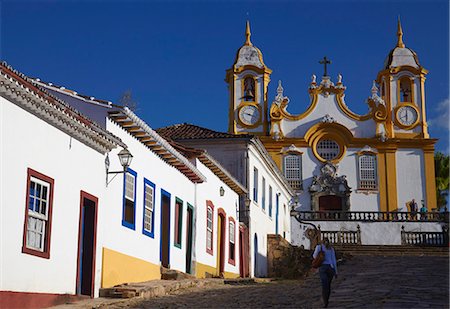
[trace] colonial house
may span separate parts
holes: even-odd
[[[279,234],[289,241],[291,240],[290,218],[290,204],[291,198],[294,193],[282,174],[258,138],[252,135],[242,135],[219,132],[189,124],[180,124],[158,129],[157,132],[164,137],[190,147],[205,149],[231,173],[247,189],[248,194],[240,200],[239,211],[239,220],[248,228],[247,235],[243,234],[241,239],[248,239],[249,251],[249,268],[251,276],[267,276],[267,234]]]
[[[106,288],[122,283],[143,281],[161,278],[160,266],[192,274],[199,277],[212,276],[238,277],[240,269],[240,245],[236,236],[238,231],[236,206],[239,200],[239,196],[246,193],[245,188],[205,151],[196,149],[189,149],[163,138],[127,107],[120,107],[109,102],[82,95],[72,90],[39,81],[36,81],[41,87],[82,110],[124,141],[133,157],[131,165],[124,174],[118,177],[110,176],[107,180],[107,202],[109,207],[105,209],[102,217],[104,229],[99,247],[103,253],[103,261],[100,286]],[[121,168],[114,151],[108,154],[109,170],[115,171]]]
[[[92,121],[64,102],[41,89],[29,78],[13,69],[4,62],[0,64],[0,171],[0,212],[0,297],[2,306],[21,308],[33,305],[48,306],[68,299],[65,295],[83,294],[94,295],[94,283],[101,278],[98,268],[102,259],[101,249],[96,251],[101,220],[101,214],[107,207],[104,160],[105,154],[115,149],[121,149],[126,146],[121,140]]]

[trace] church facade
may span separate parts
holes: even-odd
[[[340,74],[333,80],[326,72],[326,65],[330,62],[325,57],[321,63],[325,65],[325,72],[321,78],[313,75],[308,90],[310,101],[306,103],[304,112],[296,115],[289,112],[289,99],[285,94],[280,80],[275,98],[269,107],[268,87],[271,71],[264,62],[262,52],[251,43],[250,36],[250,27],[247,23],[245,44],[238,50],[233,66],[226,72],[226,81],[229,86],[229,133],[257,135],[296,193],[291,205],[296,210],[317,212],[334,211],[372,211],[377,212],[408,211],[407,206],[411,200],[422,201],[430,211],[436,208],[434,164],[434,145],[437,140],[429,137],[427,128],[425,94],[425,81],[428,71],[420,65],[417,54],[403,43],[403,31],[399,20],[397,32],[397,44],[390,52],[374,81],[367,100],[368,110],[366,114],[360,115],[352,111],[344,99],[346,87]]]

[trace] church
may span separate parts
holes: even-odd
[[[327,72],[327,65],[331,62],[325,57],[319,62],[325,66],[323,76],[312,75],[308,89],[309,101],[302,104],[304,111],[299,114],[290,114],[289,109],[290,100],[280,81],[273,101],[269,103],[268,87],[272,70],[264,63],[262,51],[251,43],[250,25],[247,21],[244,44],[237,52],[233,65],[226,73],[226,81],[229,87],[229,117],[228,132],[235,134],[252,134],[258,136],[296,193],[291,203],[292,209],[315,212],[340,211],[348,212],[363,211],[383,212],[408,211],[407,205],[412,199],[423,202],[430,211],[436,208],[434,164],[434,146],[437,140],[429,137],[427,126],[425,92],[425,82],[428,71],[420,65],[418,55],[404,44],[402,27],[399,19],[397,30],[397,43],[387,55],[372,85],[368,85],[367,113],[363,115],[353,112],[344,100],[346,88],[342,74],[333,79]]]

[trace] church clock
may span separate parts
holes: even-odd
[[[245,126],[254,126],[259,123],[260,119],[260,113],[258,107],[253,105],[244,105],[246,106],[242,106],[239,110],[239,119],[241,123]]]
[[[411,128],[415,126],[418,122],[418,118],[419,112],[415,106],[411,105],[407,104],[409,105],[402,105],[397,108],[395,113],[396,121],[398,126],[404,128]]]
[[[249,133],[257,135],[268,135],[269,129],[268,111],[267,94],[271,71],[264,63],[261,51],[253,45],[250,39],[250,26],[247,21],[245,36],[245,43],[237,51],[235,60],[231,68],[227,70],[226,78],[225,79],[228,84],[229,94],[229,121],[228,132],[234,134],[244,134]]]

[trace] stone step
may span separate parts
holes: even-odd
[[[395,246],[363,245],[356,246],[348,245],[344,245],[342,246],[335,246],[335,250],[339,251],[354,255],[388,255],[397,256],[406,255],[410,255],[445,256],[449,255],[449,247],[431,247],[409,246]]]
[[[191,279],[195,279],[195,276],[176,270],[170,269],[165,268],[161,267],[161,279],[164,280],[178,280]]]

